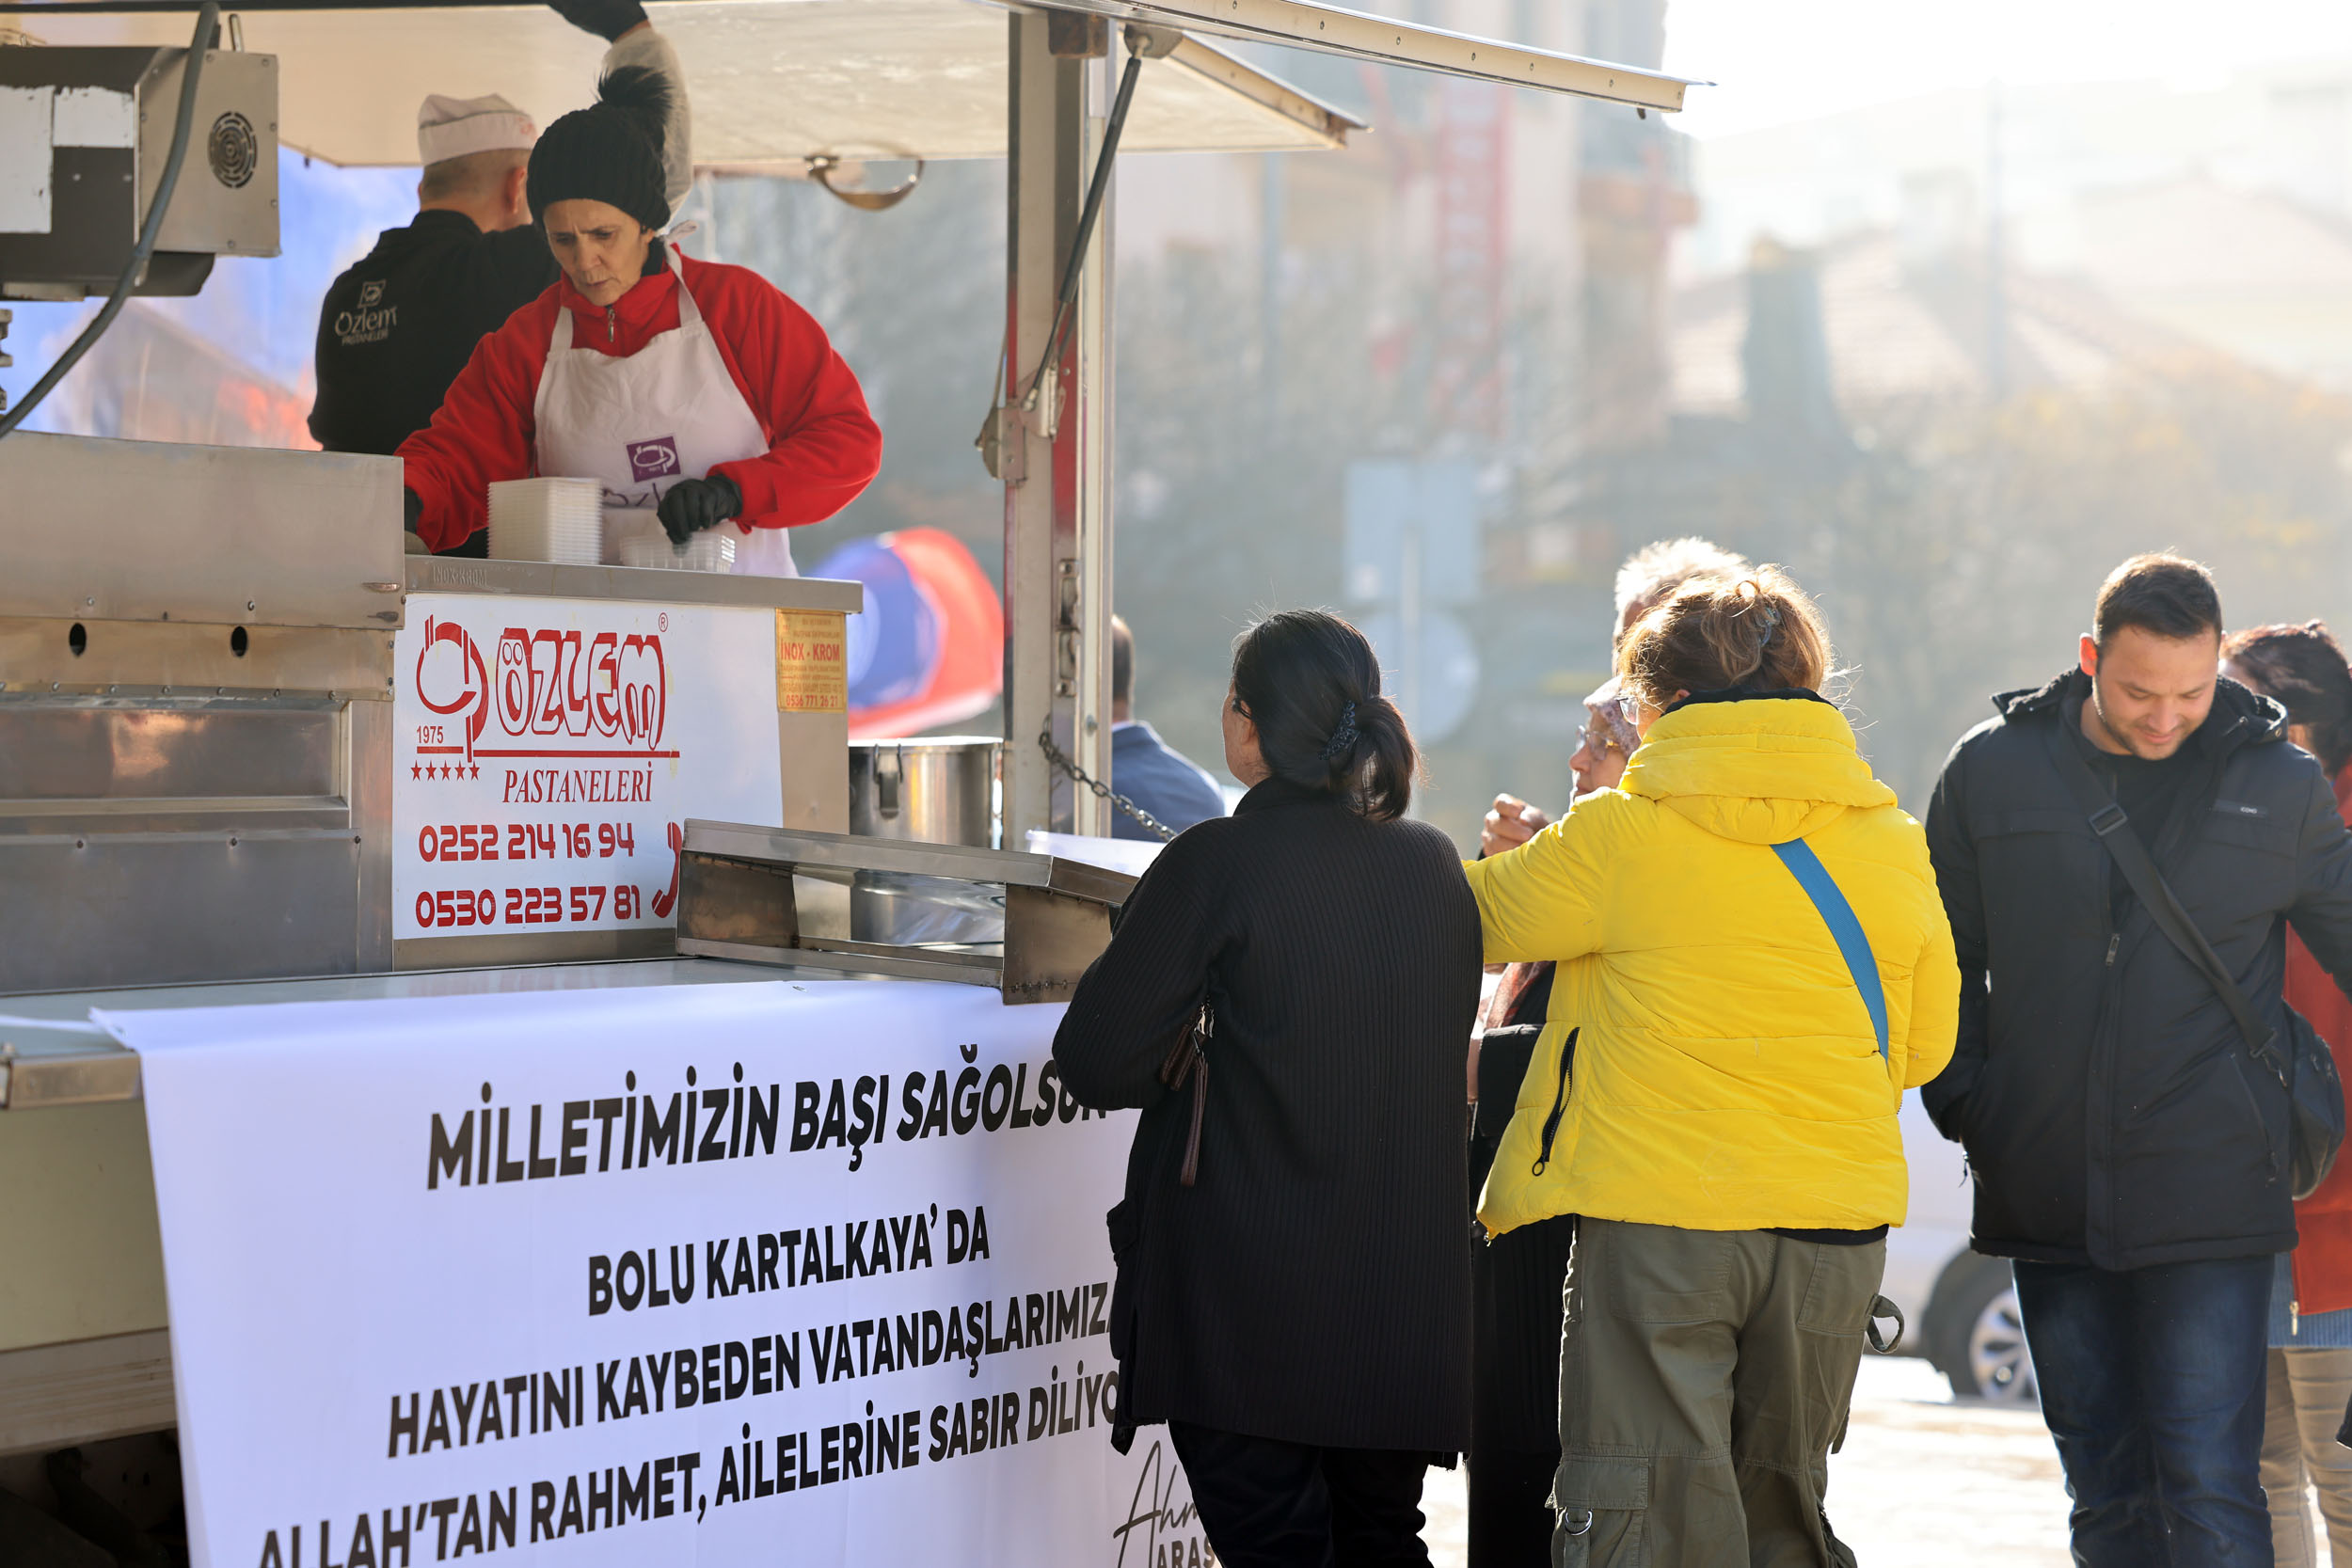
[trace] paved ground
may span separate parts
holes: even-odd
[[[1865,1564],[1906,1568],[2063,1568],[2068,1560],[2065,1529],[2067,1501],[2051,1442],[2036,1412],[1953,1402],[1943,1377],[1916,1359],[1865,1357],[1845,1450],[1832,1458],[1828,1508],[1836,1528]],[[1433,1472],[1424,1506],[1430,1519],[1427,1538],[1436,1568],[1463,1568],[1465,1555],[1462,1477],[1458,1472]]]

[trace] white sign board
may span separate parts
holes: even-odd
[[[406,624],[395,638],[393,837],[395,939],[654,927],[673,924],[682,824],[691,816],[755,823],[776,823],[781,806],[773,610],[425,593],[409,596]]]
[[[194,1559],[200,1568],[390,1568],[509,1551],[544,1564],[977,1564],[1182,1568],[1211,1560],[1163,1429],[1146,1429],[1123,1457],[1107,1441],[1117,1381],[1106,1336],[1112,1271],[1102,1214],[1119,1192],[1134,1117],[1084,1113],[1060,1088],[1048,1051],[1059,1006],[1006,1007],[992,991],[944,984],[778,981],[97,1015],[140,1054],[161,1226]]]

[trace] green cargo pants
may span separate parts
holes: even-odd
[[[1830,1532],[1822,1508],[1830,1448],[1841,1438],[1870,1312],[1884,1265],[1884,1242],[1849,1247],[1797,1241],[1760,1231],[1703,1231],[1585,1218],[1581,1221],[1567,1280],[1561,1374],[1562,1460],[1555,1485],[1555,1568],[1842,1568],[1854,1559]]]

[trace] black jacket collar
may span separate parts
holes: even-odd
[[[2287,714],[2280,705],[2225,676],[2217,678],[2215,703],[2207,720],[2191,739],[2199,748],[2216,748],[2225,753],[2240,746],[2282,741],[2286,736]],[[1993,704],[2005,721],[2013,723],[2047,713],[2069,723],[2077,722],[2081,704],[2089,699],[2091,682],[2078,667],[2066,671],[2041,688],[2017,689],[1994,695]]]
[[[1340,795],[1301,785],[1275,777],[1270,777],[1248,790],[1233,809],[1233,815],[1240,816],[1277,806],[1295,804],[1326,804],[1343,807],[1345,803]]]

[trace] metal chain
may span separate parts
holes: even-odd
[[[1091,777],[1059,748],[1053,739],[1049,721],[1039,736],[1039,744],[1053,765],[1076,783],[1082,784],[1163,841],[1172,840],[1177,834],[1131,800],[1111,790],[1108,785]]]

